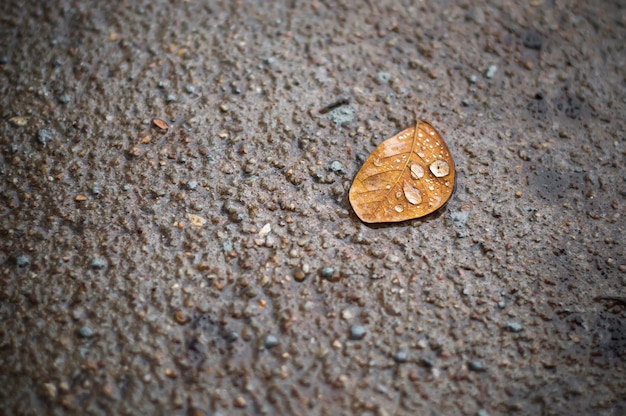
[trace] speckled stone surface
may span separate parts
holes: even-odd
[[[572,414],[617,415],[626,413],[626,222],[626,85],[625,80],[626,10],[620,1],[366,2],[274,2],[124,1],[0,1],[0,279],[0,414],[335,415],[553,415]],[[431,123],[444,137],[456,164],[457,188],[445,208],[421,220],[369,227],[358,220],[347,199],[350,183],[366,157],[380,142],[413,124],[416,116]]]

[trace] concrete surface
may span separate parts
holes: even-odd
[[[299,415],[622,415],[626,413],[626,271],[624,207],[626,203],[626,9],[622,1],[353,1],[274,2],[126,1],[1,1],[0,246],[0,414]],[[366,226],[357,219],[346,200],[350,183],[365,157],[384,139],[411,125],[417,115],[443,133],[457,166],[457,188],[446,208],[425,219],[390,225]],[[322,115],[319,110],[343,98],[350,102]],[[155,126],[155,117],[167,123],[167,130]]]

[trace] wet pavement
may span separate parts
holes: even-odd
[[[626,81],[625,77],[626,11],[623,2],[543,1],[517,2],[257,2],[135,1],[106,5],[96,1],[8,2],[0,3],[1,73],[0,180],[0,409],[2,414],[349,415],[553,415],[570,414],[618,415],[626,413],[626,224]],[[379,225],[362,224],[350,207],[348,191],[355,174],[378,144],[414,123],[416,117],[430,122],[444,137],[456,166],[456,189],[446,207],[422,219]]]

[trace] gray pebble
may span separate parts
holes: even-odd
[[[420,359],[421,364],[425,366],[426,367],[430,368],[434,367],[434,362],[429,358],[425,356]]]
[[[380,71],[382,72],[378,72],[377,77],[380,82],[385,83],[389,82],[391,79],[391,74],[388,72]]]
[[[380,276],[376,273],[372,273],[370,276],[370,277],[372,280],[376,280],[380,278]]]
[[[498,308],[500,309],[504,309],[506,307],[506,303],[503,301],[499,301],[497,304]]]
[[[471,105],[471,101],[467,98],[464,98],[461,103],[462,103],[463,106],[467,106],[466,107]]]
[[[105,266],[106,268],[107,263],[105,259],[101,257],[94,257],[91,262],[91,267],[95,269],[103,269]]]
[[[101,187],[96,185],[92,187],[92,194],[95,195],[99,195],[102,191]]]
[[[485,409],[481,409],[477,412],[477,416],[489,416],[489,414]]]
[[[264,341],[264,344],[265,348],[269,349],[275,347],[279,345],[279,341],[277,337],[273,335],[267,335]]]
[[[63,94],[65,95],[61,95],[58,100],[60,104],[66,104],[70,102],[70,100],[71,100],[69,95]]]
[[[509,331],[517,333],[522,331],[523,330],[523,326],[520,324],[516,322],[510,322],[506,324],[506,329],[510,330]]]
[[[355,110],[348,106],[343,106],[335,109],[329,112],[328,116],[332,122],[333,122],[337,125],[346,125],[350,123],[354,118],[355,114]]]
[[[321,273],[322,277],[327,278],[329,278],[333,276],[334,272],[335,271],[333,267],[327,267],[329,266],[322,268]]]
[[[485,15],[483,11],[480,7],[473,7],[468,10],[467,14],[467,18],[470,20],[474,21],[475,23],[479,25],[483,25],[485,22]]]
[[[94,331],[89,327],[88,326],[84,326],[79,329],[78,333],[81,337],[86,338],[92,337],[94,335]]]
[[[366,331],[365,332],[365,327],[361,325],[352,325],[350,328],[350,339],[353,340],[360,340],[364,338]]]
[[[400,350],[396,352],[394,356],[394,360],[398,363],[404,363],[408,360],[408,356],[407,352],[403,350]]]
[[[477,360],[473,360],[469,362],[468,367],[471,371],[481,372],[486,371],[486,369],[484,365],[481,361]]]
[[[340,173],[345,171],[344,167],[342,163],[338,161],[333,161],[328,167],[329,170],[335,173]]]
[[[185,91],[189,94],[191,94],[195,93],[195,87],[192,85],[188,85],[185,87]]]
[[[24,255],[19,255],[16,259],[16,263],[19,268],[24,267],[30,264],[30,259],[28,256]]]
[[[198,182],[194,180],[187,182],[187,188],[190,190],[195,190],[197,188],[198,184]]]
[[[485,74],[485,77],[489,79],[493,78],[495,75],[497,71],[498,67],[495,65],[490,65],[487,70]]]
[[[464,227],[467,225],[469,217],[469,211],[452,211],[454,212],[450,212],[449,216],[455,226],[460,227]]]
[[[176,96],[173,94],[168,94],[166,97],[166,102],[168,103],[177,101],[176,100]]]
[[[8,63],[8,58],[4,56],[3,56],[1,57],[0,58],[0,65],[4,65]]]
[[[54,139],[55,135],[56,135],[54,131],[51,129],[46,128],[42,128],[38,130],[37,135],[37,140],[45,147],[50,140]]]
[[[471,84],[475,84],[477,82],[478,78],[477,76],[473,74],[469,77],[469,81]]]
[[[238,340],[239,339],[239,335],[237,332],[231,331],[225,335],[226,342],[232,343]]]

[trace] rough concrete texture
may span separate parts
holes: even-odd
[[[127,1],[0,1],[1,74],[0,199],[0,409],[2,414],[83,414],[477,415],[621,415],[626,413],[626,271],[624,207],[626,203],[626,10],[622,1],[469,1],[273,2]],[[417,115],[443,133],[457,166],[457,189],[446,207],[428,218],[390,225],[366,226],[356,218],[347,200],[348,186],[364,159],[382,140],[411,125]],[[318,110],[342,98],[350,102],[322,115]],[[167,130],[155,126],[155,117],[167,123]]]

